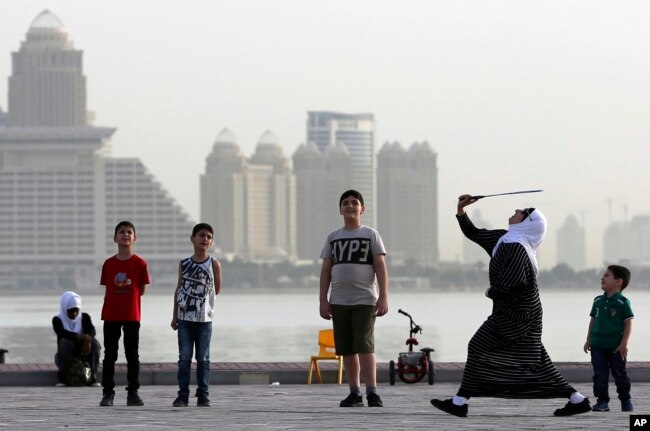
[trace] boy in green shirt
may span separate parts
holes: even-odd
[[[591,311],[587,340],[584,346],[585,353],[591,351],[591,360],[594,371],[593,381],[594,394],[598,401],[591,410],[604,412],[609,411],[609,404],[608,382],[610,369],[616,385],[619,399],[621,403],[622,411],[629,412],[633,411],[630,393],[631,382],[626,372],[626,364],[628,349],[628,343],[632,327],[633,314],[629,300],[620,293],[628,286],[630,278],[630,272],[627,268],[617,265],[609,265],[601,278],[601,288],[605,293],[595,298]]]

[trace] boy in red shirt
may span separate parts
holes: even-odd
[[[114,380],[115,364],[118,353],[119,340],[123,330],[124,336],[124,349],[127,362],[127,406],[140,406],[145,405],[138,394],[139,385],[139,334],[141,315],[141,297],[145,291],[145,286],[150,283],[146,261],[133,252],[132,247],[136,240],[136,231],[134,225],[128,221],[121,221],[116,225],[114,240],[118,247],[117,254],[107,259],[104,263],[102,268],[100,284],[105,286],[105,296],[101,317],[104,322],[103,331],[105,352],[102,375],[103,397],[99,406],[113,406],[115,384]]]

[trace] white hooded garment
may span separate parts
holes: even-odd
[[[499,239],[492,252],[493,258],[501,243],[509,243],[518,242],[524,247],[537,274],[539,273],[539,268],[536,250],[541,244],[546,234],[547,222],[545,216],[538,209],[534,209],[522,222],[509,225],[508,232]]]
[[[68,291],[63,293],[60,300],[60,312],[58,316],[63,324],[63,328],[67,331],[77,333],[82,333],[81,297],[73,291]],[[70,319],[66,311],[73,308],[79,308],[80,310],[75,319]]]

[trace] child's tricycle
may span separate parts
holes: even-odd
[[[435,349],[426,347],[417,352],[413,352],[413,346],[419,344],[415,336],[418,333],[422,333],[422,327],[414,322],[411,316],[399,308],[398,312],[406,316],[410,319],[410,333],[406,343],[409,347],[408,352],[403,352],[399,353],[397,364],[392,359],[389,363],[389,380],[391,385],[395,385],[395,375],[397,374],[403,383],[414,383],[418,382],[427,374],[429,386],[434,384],[434,371],[433,362],[430,357],[430,353]]]

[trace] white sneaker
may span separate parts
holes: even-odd
[[[65,383],[59,382],[54,386],[59,387],[65,387],[66,385]]]

